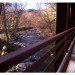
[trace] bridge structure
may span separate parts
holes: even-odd
[[[46,60],[50,57],[50,55],[54,53],[54,55],[53,59],[49,62],[45,68],[43,68],[42,72],[50,72],[50,69],[53,68],[53,72],[75,72],[75,67],[73,65],[75,64],[74,60],[75,62],[75,54],[74,50],[75,51],[74,47],[75,43],[75,3],[57,3],[56,16],[56,35],[53,36],[48,38],[36,43],[25,48],[20,49],[5,55],[0,57],[0,72],[4,72],[13,66],[17,64],[25,59],[39,51],[44,48],[50,45],[51,45],[52,42],[55,42],[55,46],[47,52],[40,58],[25,70],[24,72],[35,72],[36,69]],[[0,3],[0,5],[0,13],[2,8]]]

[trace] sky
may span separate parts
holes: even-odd
[[[36,10],[36,6],[37,2],[33,3],[34,2],[27,2],[26,10],[27,9],[34,9],[35,8]]]
[[[27,9],[37,9],[38,8],[37,5],[38,2],[27,2],[26,10]],[[41,8],[46,8],[44,6]],[[43,1],[42,3],[44,3]]]
[[[26,9],[37,9],[36,6],[37,2],[41,2],[46,3],[46,2],[51,3],[63,2],[67,1],[66,2],[70,1],[70,2],[75,0],[1,0],[0,2],[23,2],[28,3],[26,7]],[[43,6],[43,8],[44,8],[44,7]]]
[[[25,4],[24,6],[25,6],[26,5],[26,7],[24,8],[27,9],[38,9],[37,4],[38,3],[48,3],[46,2],[37,2],[39,1],[34,2],[30,1],[32,2],[27,2],[28,1],[24,2],[3,2],[6,3],[21,3]],[[42,8],[45,8],[45,6],[42,6]],[[26,3],[27,3],[27,6],[26,4]]]
[[[75,2],[75,0],[0,0],[0,2],[9,2],[7,1],[12,2],[52,2],[50,3],[57,2]]]

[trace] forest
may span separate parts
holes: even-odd
[[[29,46],[47,38],[55,35],[56,33],[56,4],[54,3],[36,3],[36,7],[35,8],[31,8],[27,9],[26,8],[28,5],[28,3],[0,3],[1,12],[0,15],[0,57],[5,55],[9,53],[20,49],[23,48],[29,47]],[[5,72],[22,72],[31,65],[43,55],[47,52],[49,51],[49,49],[53,48],[55,44],[55,42],[53,42],[53,43],[46,48],[45,48],[41,50],[35,54],[26,59],[21,63],[18,64],[14,66],[10,69]],[[51,60],[52,59],[54,54],[52,54],[51,57],[50,62]]]
[[[55,3],[38,3],[36,4],[37,9],[26,9],[26,7],[27,7],[28,3],[1,3],[2,6],[1,15],[0,15],[0,41],[1,43],[0,44],[1,44],[1,47],[0,47],[0,52],[2,49],[3,46],[7,46],[8,49],[7,50],[8,53],[14,50],[13,47],[16,49],[21,48],[19,46],[22,46],[23,43],[25,48],[26,47],[25,43],[27,42],[21,43],[21,45],[18,46],[18,48],[15,48],[15,47],[17,47],[17,46],[15,46],[15,43],[17,43],[17,45],[20,43],[17,43],[18,42],[21,41],[22,42],[23,40],[21,41],[21,39],[26,39],[24,37],[26,37],[26,36],[24,36],[27,32],[30,32],[30,33],[27,34],[27,35],[30,35],[30,34],[33,35],[31,32],[35,32],[35,34],[37,34],[37,37],[42,36],[42,37],[40,37],[42,41],[43,39],[42,37],[45,37],[46,36],[46,39],[47,37],[50,37],[52,36],[55,35],[56,32],[56,4]],[[28,47],[31,44],[27,45]],[[22,33],[22,31],[26,31]],[[22,36],[23,33],[25,34]],[[44,6],[45,8],[43,8]],[[11,49],[10,51],[9,49]],[[10,44],[8,45],[8,44]],[[21,33],[20,32],[21,32]],[[23,37],[23,38],[22,37]],[[33,40],[34,41],[34,40]],[[32,42],[31,42],[32,43]],[[34,42],[35,43],[35,42]],[[11,46],[10,46],[11,45]]]

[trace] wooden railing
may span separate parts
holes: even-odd
[[[75,41],[75,37],[74,37],[72,42],[71,43],[71,44],[68,49],[67,53],[66,53],[62,62],[57,71],[58,72],[65,72],[69,62],[69,60],[71,56],[72,51],[74,47]]]
[[[64,37],[61,41],[56,44],[53,48],[46,53],[34,63],[25,70],[25,72],[34,72],[47,58],[53,53],[63,44],[64,44],[62,48],[61,48],[56,56],[55,55],[52,61],[50,61],[50,63],[45,67],[47,68],[44,68],[43,72],[48,72],[50,70],[51,66],[55,65],[54,64],[60,56],[66,47],[68,44],[69,46],[69,44],[73,38],[74,36],[75,31],[75,27],[74,27],[70,29],[69,29],[54,36],[50,37],[47,39],[43,40],[28,47],[24,48],[21,49],[10,53],[6,55],[0,57],[0,72],[3,72],[7,70],[13,66],[24,60],[35,53],[39,51],[45,47],[46,47],[52,43],[52,42],[56,41],[61,38]],[[67,40],[67,43],[65,45],[65,41]],[[67,37],[67,39],[65,38]],[[66,35],[67,33],[67,36]]]

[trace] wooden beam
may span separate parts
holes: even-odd
[[[65,31],[66,29],[68,29],[69,26],[69,16],[70,14],[69,14],[69,10],[70,8],[68,3],[57,3],[57,15],[56,15],[57,17],[56,17],[56,34],[60,33],[61,32]],[[59,66],[63,59],[64,56],[64,51],[54,65],[54,70],[56,72]],[[63,44],[62,46],[60,46],[58,50],[55,51],[55,57],[60,50],[64,44],[65,45],[65,43]],[[61,41],[65,36],[56,41],[56,44]],[[64,50],[65,51],[65,50]]]
[[[2,3],[0,3],[0,14],[1,16],[2,4]]]
[[[70,28],[75,26],[75,3],[72,4],[71,2],[71,23],[69,27]]]

